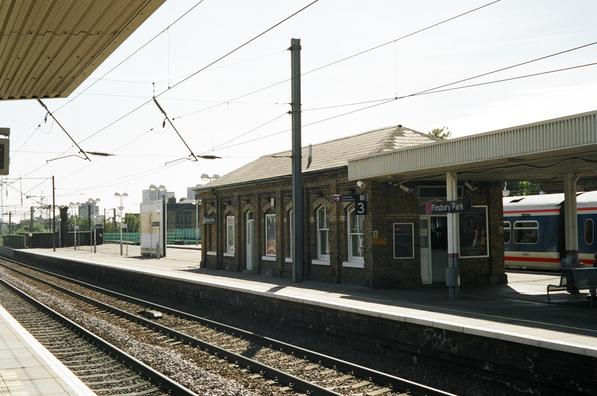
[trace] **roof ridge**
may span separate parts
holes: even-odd
[[[377,128],[363,132],[361,132],[351,135],[341,137],[325,141],[311,145],[314,147],[330,143],[353,138],[364,135],[377,132],[384,130],[391,130],[387,133],[392,133],[396,128],[406,129],[412,132],[423,136],[427,136],[426,134],[412,129],[407,127],[405,127],[401,124],[394,125],[384,127]],[[258,158],[268,157],[276,155],[280,155],[288,153],[291,153],[292,149],[278,152],[267,154]],[[309,147],[307,146],[301,146],[301,149]]]

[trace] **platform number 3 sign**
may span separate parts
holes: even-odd
[[[358,199],[356,200],[355,201],[355,211],[356,215],[366,215],[367,213],[367,201]]]

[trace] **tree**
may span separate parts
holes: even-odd
[[[451,132],[448,127],[443,127],[441,128],[435,128],[430,131],[427,135],[433,139],[438,140],[445,140],[450,138],[451,134]]]
[[[125,216],[125,223],[127,227],[127,231],[130,232],[137,232],[139,231],[140,219],[140,214],[136,213],[126,213]]]
[[[515,196],[526,195],[536,195],[540,192],[542,187],[541,183],[529,181],[515,181],[511,182],[507,182],[506,188],[511,191],[511,195]]]

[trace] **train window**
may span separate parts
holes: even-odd
[[[511,223],[508,221],[504,221],[503,224],[503,240],[505,244],[510,242],[511,240]]]
[[[585,221],[584,228],[584,234],[585,244],[588,245],[592,245],[594,240],[594,223],[592,219],[588,219]]]
[[[539,226],[537,221],[514,221],[514,242],[518,244],[536,244],[538,241],[538,234]]]

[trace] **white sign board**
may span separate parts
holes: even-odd
[[[158,201],[154,201],[141,203],[140,210],[140,238],[141,254],[144,256],[156,257],[158,258],[163,257],[165,253],[164,238],[165,223],[162,211],[162,200]]]

